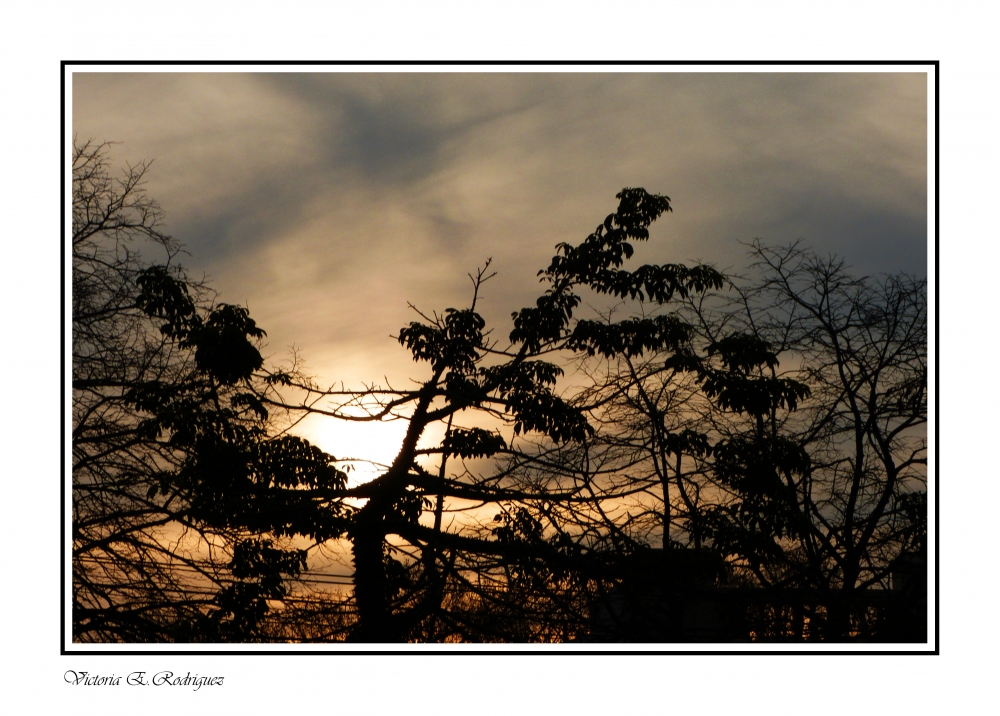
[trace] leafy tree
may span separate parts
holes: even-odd
[[[483,623],[470,623],[478,616],[516,613],[517,599],[542,584],[568,584],[580,570],[599,576],[612,574],[596,555],[598,545],[544,530],[525,505],[581,505],[590,500],[585,482],[532,486],[517,479],[519,472],[546,464],[547,457],[560,447],[586,445],[594,434],[586,407],[564,397],[557,386],[565,370],[557,361],[578,355],[641,356],[650,351],[681,350],[692,329],[675,315],[635,317],[619,322],[577,317],[583,289],[621,301],[660,305],[723,285],[723,276],[709,266],[644,265],[631,272],[621,268],[634,252],[632,242],[648,240],[650,224],[670,208],[669,199],[637,188],[618,193],[619,207],[579,245],[560,244],[549,266],[538,273],[546,289],[533,305],[515,312],[507,345],[492,338],[476,308],[480,287],[492,276],[485,267],[474,278],[471,306],[422,317],[400,330],[398,340],[429,373],[415,389],[372,388],[361,390],[321,391],[309,383],[284,382],[308,395],[298,407],[342,419],[365,420],[406,419],[407,431],[394,462],[376,479],[342,493],[345,499],[363,500],[348,530],[355,570],[354,579],[358,622],[351,638],[361,641],[390,642],[411,639],[484,637]],[[536,632],[519,638],[551,638],[553,621],[568,612],[549,589],[548,612],[536,620]],[[323,409],[312,407],[320,397],[334,402]],[[578,620],[582,602],[577,597],[571,606]],[[492,506],[493,520],[484,519],[483,509]],[[295,409],[294,402],[275,401],[282,408]],[[431,439],[436,424],[443,439]]]
[[[78,641],[253,640],[263,638],[268,601],[287,594],[286,580],[299,574],[305,563],[305,553],[286,544],[289,535],[305,533],[327,537],[343,532],[347,512],[339,504],[316,510],[316,491],[343,487],[346,476],[332,465],[332,458],[297,437],[275,436],[271,417],[258,396],[267,387],[255,384],[254,374],[263,366],[258,344],[265,334],[242,307],[213,303],[206,286],[190,280],[176,261],[181,247],[161,230],[162,210],[144,191],[145,163],[129,166],[116,178],[109,169],[108,144],[74,144],[72,254],[73,344],[72,367],[73,411],[73,637]],[[162,263],[146,262],[141,251],[159,252]]]

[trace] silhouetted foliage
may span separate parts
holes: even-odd
[[[633,317],[617,323],[576,317],[585,290],[631,301],[660,304],[724,285],[722,275],[708,266],[647,265],[630,272],[621,267],[635,252],[631,241],[646,241],[650,223],[670,209],[669,198],[627,188],[618,194],[619,207],[579,245],[560,244],[548,268],[538,273],[546,289],[533,305],[512,313],[513,327],[506,347],[491,339],[476,305],[481,284],[492,277],[487,266],[474,277],[472,306],[427,316],[401,329],[397,340],[431,373],[415,390],[374,389],[323,392],[308,384],[290,386],[308,391],[308,406],[325,397],[335,401],[321,411],[334,417],[374,420],[404,418],[409,425],[395,462],[374,480],[347,491],[344,496],[365,499],[349,528],[358,620],[352,639],[383,642],[427,638],[470,638],[490,632],[497,638],[528,638],[524,631],[504,637],[496,615],[505,613],[508,623],[534,624],[531,638],[554,637],[544,621],[563,624],[562,636],[585,629],[589,602],[601,581],[613,578],[615,558],[574,537],[546,532],[527,507],[536,504],[580,505],[588,499],[580,483],[563,489],[522,484],[516,476],[523,468],[547,463],[546,452],[561,446],[584,446],[594,435],[586,407],[564,397],[557,384],[565,369],[552,359],[571,360],[576,354],[640,356],[650,351],[679,350],[693,329],[675,316]],[[443,425],[443,440],[426,445],[434,424]],[[485,524],[474,516],[491,505],[495,519]],[[489,614],[493,625],[489,630],[468,620]],[[448,457],[460,459],[457,468],[449,470]],[[452,526],[442,523],[446,505]],[[278,402],[281,408],[294,409],[292,402]],[[433,526],[420,518],[433,515]]]
[[[562,243],[538,277],[544,288],[534,304],[513,312],[507,342],[497,340],[476,308],[491,262],[472,276],[472,303],[415,319],[400,330],[396,340],[425,372],[414,388],[321,389],[294,369],[267,367],[259,351],[264,332],[241,306],[219,304],[177,265],[178,244],[160,231],[161,211],[143,192],[144,163],[110,178],[104,146],[85,145],[74,153],[73,270],[74,638],[84,641],[506,641],[646,641],[911,639],[926,590],[926,284],[907,276],[854,279],[841,262],[816,257],[797,246],[777,250],[755,243],[752,278],[727,278],[710,266],[670,264],[624,268],[654,221],[671,210],[669,198],[626,187],[617,196],[619,206],[578,245]],[[392,463],[367,483],[351,484],[337,459],[282,429],[307,414],[354,421],[404,420],[407,429]],[[291,594],[314,549],[350,549],[353,589],[338,596]],[[140,244],[162,252],[163,262],[148,262],[136,251]]]
[[[180,245],[161,231],[162,212],[144,190],[145,163],[127,167],[117,179],[109,173],[107,144],[74,145],[72,253],[73,345],[73,638],[80,641],[260,640],[269,600],[286,595],[285,580],[298,575],[305,563],[303,553],[276,540],[304,532],[327,539],[343,533],[346,513],[339,504],[317,511],[315,490],[343,488],[346,476],[332,465],[332,458],[296,437],[274,437],[253,374],[263,365],[258,343],[264,335],[243,307],[213,303],[205,286],[190,280],[176,261]],[[140,251],[159,253],[164,263],[148,263]]]
[[[563,510],[557,517],[564,531],[617,533],[624,544],[662,544],[671,549],[707,549],[726,559],[734,570],[727,613],[741,612],[744,638],[849,640],[920,640],[925,624],[926,594],[926,428],[926,282],[903,275],[856,279],[840,260],[820,258],[797,245],[776,250],[757,242],[750,246],[755,261],[750,279],[734,278],[727,292],[696,296],[679,307],[680,318],[694,328],[688,345],[639,360],[627,356],[588,368],[595,381],[587,399],[602,408],[592,416],[598,429],[589,456],[600,455],[604,500],[625,500],[630,506],[626,520],[594,510]],[[578,465],[579,456],[571,451],[552,462]],[[900,591],[901,574],[907,574],[908,592]],[[732,589],[752,590],[738,599]]]

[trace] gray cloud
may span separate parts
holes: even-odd
[[[743,263],[742,242],[757,236],[778,244],[801,238],[820,251],[842,254],[861,272],[927,271],[926,78],[923,74],[653,73],[397,74],[311,73],[275,74],[77,74],[73,84],[74,131],[82,137],[122,140],[121,158],[156,158],[148,189],[166,209],[169,230],[189,246],[192,268],[210,273],[224,300],[249,302],[277,352],[292,342],[302,347],[315,372],[325,379],[361,380],[416,372],[397,345],[385,337],[411,318],[406,301],[437,310],[468,300],[467,274],[491,255],[500,274],[487,288],[483,309],[502,337],[509,328],[509,312],[533,301],[539,287],[534,273],[548,262],[556,242],[581,240],[615,205],[614,194],[624,186],[640,186],[672,196],[676,212],[660,221],[637,261],[680,261],[699,258],[727,268]]]

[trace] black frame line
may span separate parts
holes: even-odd
[[[60,68],[60,256],[60,487],[60,656],[330,656],[334,655],[373,656],[397,655],[436,656],[492,655],[497,656],[591,656],[598,655],[657,656],[661,655],[692,656],[940,656],[940,487],[938,478],[940,470],[940,376],[939,355],[940,333],[939,309],[940,255],[940,60],[932,60],[536,60],[204,60],[61,60]],[[890,649],[868,650],[754,650],[614,649],[567,649],[542,647],[535,649],[463,649],[435,648],[431,650],[416,648],[275,650],[271,649],[207,650],[175,649],[67,649],[66,634],[66,418],[66,217],[66,79],[68,68],[74,65],[99,66],[258,66],[299,67],[474,66],[582,66],[605,67],[640,66],[817,66],[928,66],[934,69],[934,253],[934,297],[935,316],[934,335],[934,463],[935,483],[934,649],[921,651]]]
[[[60,74],[60,172],[59,176],[60,184],[60,333],[60,467],[60,511],[59,515],[60,535],[60,636],[61,654],[66,654],[66,543],[67,542],[65,513],[66,501],[66,419],[66,341],[65,337],[66,325],[66,250],[65,242],[66,232],[66,190],[65,186],[66,168],[65,147],[66,125],[66,70],[64,62]]]

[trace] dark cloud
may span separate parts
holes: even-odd
[[[377,77],[366,87],[338,81],[338,77],[320,74],[288,74],[265,77],[265,81],[277,92],[289,94],[317,109],[322,116],[314,137],[317,155],[331,175],[369,183],[374,186],[399,185],[418,180],[433,172],[439,163],[441,146],[448,136],[448,127],[438,124],[426,107],[427,99],[419,93],[410,92],[405,95],[373,90],[379,82]]]
[[[317,152],[332,176],[366,182],[373,188],[390,188],[427,179],[447,161],[449,147],[482,125],[525,110],[541,93],[534,83],[512,82],[510,77],[501,77],[499,82],[476,75],[434,74],[334,74],[311,73],[263,76],[264,81],[278,92],[289,95],[317,109],[323,118],[315,139]],[[465,101],[454,101],[464,95]]]
[[[235,254],[254,250],[286,232],[293,231],[303,215],[307,205],[314,197],[314,190],[307,181],[294,181],[301,178],[290,171],[269,173],[250,182],[235,195],[222,197],[208,206],[171,219],[170,230],[184,239],[185,243],[194,249],[196,258],[201,262],[212,263],[223,261]]]
[[[93,74],[74,77],[74,129],[83,136],[125,140],[125,157],[157,158],[149,189],[166,210],[170,230],[189,245],[192,268],[209,272],[225,300],[250,301],[276,347],[297,343],[320,375],[357,380],[411,367],[389,335],[410,318],[407,300],[428,311],[461,304],[469,298],[467,274],[491,256],[500,275],[486,289],[482,308],[503,336],[512,310],[531,303],[539,290],[535,273],[548,262],[556,242],[581,240],[615,206],[614,194],[624,186],[640,186],[672,196],[675,212],[656,225],[652,241],[637,254],[637,261],[707,260],[721,267],[741,267],[746,256],[741,242],[757,237],[781,245],[801,238],[816,250],[843,255],[859,272],[926,271],[927,175],[926,75],[884,73],[621,73],[373,74],[323,73],[276,74]]]

